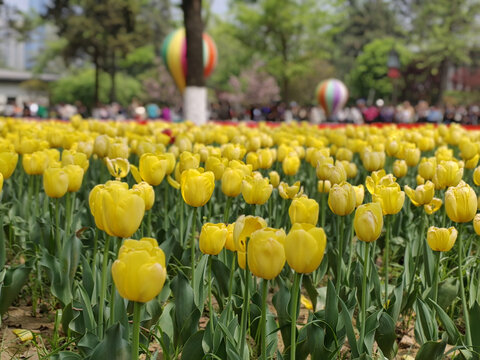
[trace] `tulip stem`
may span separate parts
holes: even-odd
[[[458,268],[458,273],[460,285],[460,291],[462,302],[464,316],[465,322],[465,336],[468,348],[472,346],[472,342],[470,330],[470,324],[469,313],[466,300],[463,279],[463,269],[462,267],[464,259],[463,258],[463,249],[462,228],[460,225],[457,238],[458,246],[458,262],[459,260]]]
[[[208,281],[209,311],[210,320],[209,321],[211,333],[212,337],[214,334],[214,322],[213,324],[214,318],[213,304],[212,301],[213,300],[212,293],[212,255],[208,255]]]
[[[262,298],[261,321],[261,328],[262,332],[261,345],[261,359],[263,360],[267,360],[266,349],[266,340],[267,336],[266,331],[266,322],[267,308],[266,303],[267,305],[268,284],[268,280],[264,279],[263,278],[262,289]]]
[[[423,248],[422,245],[425,240],[424,237],[426,225],[426,221],[427,221],[425,212],[422,209],[421,222],[421,232],[417,242],[418,243],[417,250],[417,255],[415,258],[414,268],[411,277],[410,282],[408,288],[407,295],[409,295],[410,294],[415,281],[415,275],[421,258],[423,259],[421,252]]]
[[[248,267],[248,262],[247,255],[246,253],[245,268],[244,272],[245,276],[245,282],[244,299],[242,309],[241,322],[240,326],[241,328],[241,336],[240,338],[242,343],[240,345],[240,358],[243,360],[244,350],[246,343],[247,318],[249,310],[249,287],[250,273]]]
[[[350,225],[350,230],[348,235],[348,239],[350,243],[350,247],[348,263],[347,270],[347,278],[349,274],[350,274],[353,256],[354,250],[355,252],[354,242],[354,238],[353,234],[354,230],[353,225],[353,219],[352,222]],[[347,280],[348,282],[348,277]]]
[[[103,339],[104,312],[105,301],[106,297],[107,277],[108,273],[107,274],[109,252],[110,238],[108,234],[105,241],[103,257],[102,268],[102,272],[100,293],[100,297],[98,313],[98,327],[99,331],[98,335],[100,339]]]
[[[364,253],[363,276],[362,283],[361,306],[361,326],[360,333],[359,344],[363,349],[363,344],[364,340],[366,324],[366,302],[367,296],[366,298],[367,286],[367,277],[368,269],[370,265],[370,243],[364,242]]]
[[[149,209],[151,210],[148,210],[147,221],[147,236],[151,236],[154,237],[154,234],[152,234],[152,215],[153,209]]]
[[[180,210],[180,243],[183,249],[184,245],[184,207],[185,205],[183,199],[179,202]]]
[[[93,250],[92,259],[92,263],[91,268],[92,266],[92,271],[93,279],[96,279],[96,260],[98,244],[98,239],[100,230],[96,227],[95,228]]]
[[[385,295],[385,299],[384,306],[386,310],[388,307],[388,294],[389,272],[389,259],[390,241],[391,219],[392,218],[388,215],[385,216],[386,226],[385,242],[384,257],[385,279],[384,278]]]
[[[231,303],[233,299],[232,293],[233,291],[233,282],[235,270],[235,262],[236,258],[235,253],[233,253],[230,271],[229,282],[228,293],[229,303]]]
[[[142,303],[136,302],[135,300],[134,305],[133,323],[132,338],[132,348],[131,359],[134,360],[138,360],[139,352],[139,346],[140,324],[140,318]]]
[[[224,218],[223,220],[225,224],[227,224],[229,220],[229,213],[232,202],[232,198],[231,197],[227,197],[227,200],[224,213]]]
[[[296,333],[297,329],[296,327],[298,308],[298,302],[299,294],[302,278],[302,274],[295,272],[291,295],[291,333],[290,360],[295,360],[296,356]]]
[[[71,194],[67,192],[66,195],[66,199],[65,218],[65,235],[67,240],[70,234],[71,213],[71,197],[70,199]]]
[[[163,227],[166,233],[168,226],[168,217],[169,213],[168,208],[168,193],[169,187],[168,183],[166,183],[164,181],[164,216],[163,223],[164,221]]]
[[[437,300],[438,294],[439,270],[440,257],[441,253],[440,251],[434,251],[435,261],[435,267],[433,283],[433,300],[436,304]],[[433,317],[435,317],[435,310],[434,308],[434,313]]]
[[[55,232],[55,236],[57,251],[57,256],[60,256],[62,248],[61,244],[60,229],[60,215],[59,206],[60,208],[59,198],[55,198],[55,228],[56,226]]]
[[[321,215],[320,224],[323,229],[325,225],[326,209],[326,195],[325,193],[321,193],[320,195],[321,209]]]
[[[345,224],[344,222],[344,218],[342,215],[341,217],[337,217],[338,223],[338,259],[337,264],[336,285],[337,293],[339,293],[340,285],[342,278],[343,253],[344,231]]]
[[[196,251],[195,237],[196,229],[197,209],[197,207],[194,207],[193,211],[192,224],[192,230],[190,246],[191,248],[191,261],[192,281],[192,287],[195,292],[195,271],[196,263],[195,259]]]

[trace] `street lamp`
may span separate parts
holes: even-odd
[[[387,72],[388,77],[392,79],[393,85],[392,102],[395,106],[396,103],[397,91],[397,83],[396,79],[400,78],[401,74],[400,73],[400,66],[401,66],[398,52],[396,51],[394,47],[390,50],[387,60],[388,74]]]

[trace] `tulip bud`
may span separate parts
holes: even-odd
[[[268,169],[272,166],[273,162],[273,154],[271,150],[272,149],[261,149],[257,151],[258,159],[258,167],[262,169]]]
[[[285,232],[281,229],[263,228],[253,232],[248,243],[248,250],[247,254],[249,270],[256,276],[268,280],[275,278],[280,273],[284,266],[286,258],[284,245],[286,236]]]
[[[263,178],[260,173],[256,173],[252,176],[247,176],[242,182],[242,195],[246,203],[250,204],[254,204],[261,205],[267,202],[270,197],[273,190],[273,186],[269,182],[268,178]]]
[[[444,161],[437,165],[436,171],[433,179],[436,189],[445,189],[446,187],[457,186],[462,179],[464,170],[462,166],[461,168],[458,163],[454,161]]]
[[[235,244],[233,238],[233,234],[235,223],[227,225],[227,235],[225,244],[225,248],[233,252],[236,251],[235,248]]]
[[[241,191],[242,187],[242,183],[245,175],[240,169],[226,168],[222,176],[221,181],[221,187],[222,191],[226,196],[231,197],[235,197],[239,195]]]
[[[263,218],[254,216],[249,216],[241,215],[237,220],[234,225],[233,234],[233,238],[235,246],[235,250],[238,256],[238,263],[241,268],[245,270],[246,260],[247,238],[250,238],[251,234],[255,231],[267,227],[267,223]]]
[[[159,185],[163,180],[167,172],[168,163],[167,159],[163,158],[159,155],[154,154],[150,153],[145,153],[140,157],[139,166],[139,170],[141,178],[149,184],[153,186]]]
[[[445,194],[445,207],[448,217],[453,221],[459,223],[464,223],[473,220],[477,210],[477,197],[474,190],[469,185],[462,181],[455,187],[450,187]]]
[[[132,187],[132,191],[139,195],[144,201],[145,203],[145,211],[149,210],[153,207],[155,199],[155,194],[154,190],[152,186],[146,182],[141,182],[137,184],[136,184]]]
[[[180,174],[189,169],[196,169],[199,167],[200,159],[200,155],[198,154],[193,154],[187,151],[180,153],[179,166],[179,168]]]
[[[108,151],[107,156],[110,158],[121,158],[128,159],[129,153],[129,149],[127,144],[123,142],[114,142],[108,147]]]
[[[95,138],[95,139],[93,147],[93,151],[98,157],[102,158],[106,156],[108,152],[109,144],[108,136],[106,135],[100,135]]]
[[[360,206],[363,203],[365,191],[364,190],[364,186],[361,184],[357,186],[353,186],[353,187],[355,191],[356,207]]]
[[[317,191],[320,193],[329,193],[330,189],[331,189],[331,185],[330,181],[326,180],[318,180],[317,187]]]
[[[228,165],[228,159],[224,158],[220,158],[213,156],[208,156],[206,161],[205,164],[205,170],[213,172],[217,181],[221,179],[225,170]]]
[[[480,166],[476,168],[475,169],[473,173],[473,180],[475,185],[480,186]]]
[[[277,188],[279,186],[280,182],[280,177],[278,173],[279,172],[274,171],[270,171],[272,172],[269,172],[269,176],[270,182],[274,188]]]
[[[159,248],[156,240],[152,238],[142,238],[140,241],[129,239],[124,242],[120,249],[118,259],[112,264],[112,276],[117,290],[122,297],[128,300],[144,303],[148,302],[157,296],[162,289],[165,282],[166,276],[165,256],[162,250]]]
[[[298,172],[300,165],[300,161],[299,157],[295,155],[296,156],[287,156],[282,163],[282,168],[285,175],[293,176],[294,175]]]
[[[83,181],[84,171],[79,165],[75,165],[71,164],[72,165],[67,165],[64,169],[68,176],[68,192],[77,192],[80,188],[82,184]]]
[[[278,188],[279,193],[282,198],[286,200],[287,199],[293,199],[295,196],[300,195],[304,192],[300,190],[300,182],[298,181],[291,186],[284,182],[281,182]]]
[[[318,221],[319,209],[319,205],[314,199],[309,199],[305,196],[293,199],[293,200],[289,208],[289,214],[290,220],[292,224],[297,223],[308,223],[314,225],[316,225]]]
[[[8,151],[4,151],[6,152],[0,152],[0,172],[2,175],[4,179],[8,179],[13,173],[16,167],[18,160],[18,154],[14,152]]]
[[[395,177],[400,178],[404,177],[407,173],[408,171],[408,167],[405,161],[403,160],[395,160],[393,164],[393,172],[395,176]]]
[[[405,192],[410,199],[413,205],[418,206],[429,204],[432,200],[434,195],[435,190],[434,185],[431,181],[427,181],[424,185],[419,185],[415,190],[411,188],[406,184],[404,188]]]
[[[427,158],[423,157],[418,166],[418,174],[423,178],[426,180],[432,180],[434,176],[436,169],[436,159],[435,157]]]
[[[383,226],[383,221],[382,208],[379,203],[368,203],[358,207],[355,213],[354,220],[354,226],[355,232],[357,236],[361,241],[370,242],[377,240],[381,233]]]
[[[218,255],[223,248],[226,242],[228,231],[226,225],[222,223],[218,224],[209,223],[205,223],[202,227],[199,240],[199,247],[201,252],[205,254],[212,255]]]
[[[427,236],[427,240],[428,244],[433,251],[440,251],[445,252],[451,250],[456,240],[458,234],[457,230],[453,227],[448,228],[439,228],[432,226],[428,229]]]
[[[383,152],[379,152],[367,151],[362,154],[362,163],[366,170],[370,172],[379,170],[383,168],[385,163],[385,153]]]
[[[181,174],[181,191],[184,201],[189,205],[195,207],[200,207],[205,205],[211,198],[215,185],[215,178],[213,172],[209,171],[202,173],[195,169],[188,169]]]
[[[377,188],[377,192],[373,194],[373,202],[379,202],[382,208],[384,215],[392,215],[398,213],[402,209],[404,202],[405,198],[405,194],[397,183],[393,183],[386,186],[380,186]]]
[[[475,231],[477,235],[480,235],[480,214],[476,214],[473,221],[473,226]]]
[[[22,164],[25,172],[29,175],[39,175],[43,174],[49,163],[49,159],[47,154],[43,151],[37,151],[30,154],[24,154],[22,158]]]
[[[335,184],[330,190],[328,200],[328,204],[332,212],[337,215],[341,216],[345,216],[351,213],[355,209],[356,201],[356,196],[355,191],[353,187],[350,183],[344,182],[340,184]]]
[[[294,223],[285,240],[285,252],[287,261],[290,267],[298,273],[306,274],[315,271],[320,264],[323,258],[326,245],[326,236],[323,229],[310,224],[306,224]]]
[[[60,168],[49,168],[44,171],[43,176],[43,183],[45,192],[49,197],[54,198],[60,198],[64,196],[68,189],[68,184],[69,178],[67,173],[64,169]]]
[[[418,163],[419,162],[421,153],[419,149],[414,147],[412,148],[409,147],[404,149],[404,154],[407,165],[407,166],[411,167],[415,167]]]

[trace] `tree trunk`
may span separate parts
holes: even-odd
[[[111,85],[109,98],[109,102],[112,103],[116,101],[116,83],[115,79],[116,71],[116,63],[115,50],[113,49],[112,48],[111,61],[110,75],[111,81]]]
[[[198,126],[207,122],[207,93],[203,71],[204,67],[203,60],[203,24],[201,16],[202,0],[183,0],[182,3],[186,33],[187,49],[187,63],[186,86],[184,93],[184,104],[183,111],[184,119],[194,121]]]
[[[450,62],[448,58],[445,58],[440,65],[440,85],[437,97],[437,102],[442,102],[443,100],[443,95],[447,87],[448,82],[449,78],[449,72]]]
[[[98,105],[99,99],[99,82],[100,68],[98,56],[98,52],[96,50],[95,52],[94,59],[93,59],[95,70],[94,90],[94,92],[92,108],[94,108]]]
[[[187,49],[187,67],[186,86],[205,86],[205,81],[203,73],[203,41],[202,37],[203,31],[203,24],[201,16],[202,0],[183,0],[182,5],[184,16],[184,22],[186,31]]]

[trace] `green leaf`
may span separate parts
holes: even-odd
[[[318,293],[312,281],[311,275],[307,276],[303,276],[303,284],[312,303],[314,311],[316,309],[316,305],[317,301]]]
[[[194,294],[195,303],[200,311],[202,311],[204,306],[205,300],[207,295],[205,283],[205,274],[209,255],[204,254],[196,265],[195,274]]]
[[[480,306],[479,304],[476,300],[475,302],[469,311],[470,319],[470,328],[471,332],[472,344],[477,350],[480,349]]]
[[[395,343],[396,339],[395,328],[395,323],[392,318],[388,313],[382,312],[380,315],[378,327],[375,334],[375,339],[379,347],[382,351],[385,356],[389,359],[393,359],[395,355]]]
[[[202,360],[205,355],[202,347],[202,343],[204,335],[204,330],[200,330],[191,336],[185,344],[182,351],[182,355],[181,360]]]
[[[55,360],[81,360],[84,358],[77,354],[72,352],[62,351],[57,354],[50,357],[50,359]]]
[[[0,315],[4,314],[12,303],[17,297],[23,287],[28,281],[28,277],[32,268],[29,266],[22,264],[20,266],[8,269],[3,269],[0,273],[0,278],[3,278],[3,280],[0,284]]]
[[[415,333],[417,340],[422,344],[428,341],[435,341],[437,336],[437,329],[436,324],[433,323],[433,315],[431,311],[425,303],[418,297],[414,306],[417,316],[415,322]]]
[[[439,317],[448,336],[448,340],[447,343],[451,345],[456,345],[459,340],[461,336],[458,330],[453,321],[441,307],[436,303],[433,300],[429,299],[430,303],[434,306]],[[480,317],[478,320],[480,321]],[[478,335],[480,336],[480,332]]]
[[[428,341],[423,344],[419,350],[415,358],[417,360],[439,360],[443,358],[443,354],[446,347],[446,342],[442,341],[438,342],[432,341]]]
[[[348,310],[347,306],[345,304],[342,299],[339,299],[341,306],[342,310],[340,315],[342,316],[345,327],[349,345],[351,349],[352,355],[355,358],[359,356],[359,351],[357,345],[355,334],[353,327],[352,321],[352,317]]]
[[[90,357],[89,360],[103,360],[107,359],[126,360],[130,359],[130,347],[129,342],[124,338],[128,338],[128,331],[121,324],[117,323],[108,329],[102,342],[97,345]]]

